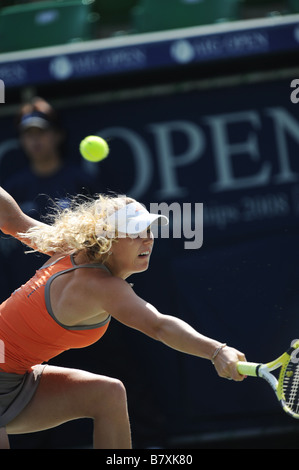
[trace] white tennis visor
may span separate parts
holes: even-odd
[[[147,211],[146,208],[139,203],[134,202],[129,204],[115,212],[107,218],[107,221],[112,228],[116,230],[120,236],[129,235],[136,236],[142,232],[146,231],[149,226],[153,224],[167,225],[169,221],[167,217],[163,215],[158,214],[154,214]]]

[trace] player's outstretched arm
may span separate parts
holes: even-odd
[[[27,244],[29,243],[29,240],[24,240],[17,234],[20,232],[26,232],[30,228],[36,226],[43,225],[42,223],[30,217],[23,213],[19,206],[9,193],[0,186],[0,228],[3,233],[10,235],[22,241]]]
[[[220,377],[229,378],[238,381],[244,380],[244,376],[240,375],[237,370],[237,362],[246,360],[244,354],[233,348],[227,346],[214,339],[207,337],[201,334],[183,320],[173,316],[160,313],[155,307],[135,294],[126,281],[116,278],[109,278],[101,282],[101,289],[95,285],[91,292],[90,298],[99,296],[96,301],[96,305],[102,305],[103,310],[110,313],[116,319],[122,323],[130,327],[140,331],[154,339],[162,342],[166,345],[178,351],[191,355],[212,360]]]

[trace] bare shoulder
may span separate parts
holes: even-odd
[[[74,271],[63,275],[64,280],[54,280],[51,298],[54,313],[59,320],[64,324],[75,325],[96,323],[105,319],[109,315],[126,325],[139,330],[153,337],[155,336],[155,328],[161,316],[157,310],[147,302],[138,296],[127,281],[113,276],[104,269],[88,268],[81,268]]]
[[[108,313],[122,322],[126,317],[133,315],[140,315],[142,310],[146,307],[147,303],[135,293],[133,289],[129,283],[121,278],[112,275],[104,270],[98,269],[81,269],[77,271],[77,278],[72,288],[76,290],[76,296],[80,297],[92,309],[93,307],[98,308]]]
[[[134,291],[129,283],[119,278],[112,278],[107,283],[107,289],[103,292],[101,300],[102,305],[111,316],[125,325],[138,330],[148,335],[153,338],[157,338],[157,330],[162,320],[163,316],[155,307],[148,302],[137,295]]]
[[[59,294],[63,294],[64,297],[68,297],[77,298],[89,304],[96,303],[98,307],[101,303],[101,299],[115,295],[119,293],[123,295],[126,290],[130,291],[131,289],[127,282],[114,276],[103,268],[95,266],[96,267],[88,267],[80,266],[80,269],[78,269],[65,273],[57,278],[52,284],[56,284],[56,288]],[[50,261],[54,259],[56,257],[52,257]]]
[[[51,306],[56,317],[63,323],[68,325],[92,323],[97,323],[105,319],[107,316],[104,299],[106,295],[107,290],[111,291],[110,285],[114,278],[106,270],[99,268],[82,268],[65,273],[53,280],[50,291]]]
[[[130,284],[126,281],[120,278],[114,276],[100,269],[90,269],[88,270],[80,269],[80,274],[76,283],[80,292],[90,301],[105,311],[109,312],[113,317],[119,310],[123,311],[125,306],[128,305],[132,306],[132,303],[138,302],[139,297],[135,293]]]
[[[81,268],[76,270],[74,274],[73,280],[79,290],[83,289],[90,293],[94,297],[99,301],[101,296],[109,296],[115,294],[119,291],[123,293],[126,291],[130,292],[132,290],[129,284],[121,278],[115,277],[110,273],[103,268],[97,267],[93,268],[87,267],[85,268],[81,266]]]

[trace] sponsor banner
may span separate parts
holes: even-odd
[[[7,88],[36,84],[46,84],[70,80],[91,78],[124,73],[173,67],[180,65],[208,63],[212,61],[227,60],[238,58],[263,56],[297,51],[299,47],[299,14],[290,16],[257,20],[234,22],[230,23],[229,29],[225,24],[212,25],[214,27],[190,28],[166,32],[127,36],[85,43],[57,46],[50,48],[38,49],[21,53],[3,54],[0,58],[0,77],[6,84]]]

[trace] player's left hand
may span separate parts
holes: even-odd
[[[236,381],[240,381],[244,380],[245,376],[238,373],[237,368],[237,363],[240,361],[246,361],[245,355],[239,351],[229,346],[225,346],[219,353],[215,359],[214,364],[216,370],[219,376],[227,379]]]

